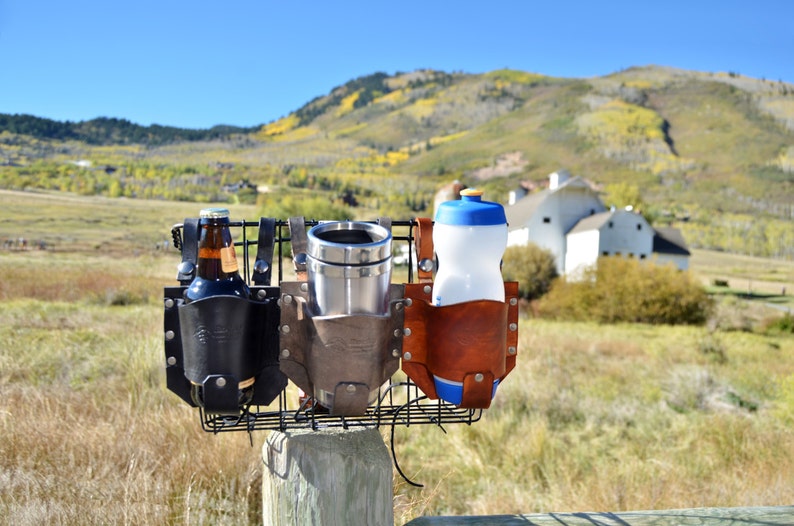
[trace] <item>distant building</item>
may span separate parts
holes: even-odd
[[[687,270],[690,253],[679,231],[673,228],[655,229],[638,213],[630,209],[618,210],[607,210],[595,189],[586,181],[579,176],[573,177],[567,170],[560,170],[549,175],[549,188],[529,194],[524,188],[511,194],[509,205],[505,207],[508,223],[508,246],[523,245],[531,242],[550,251],[555,257],[558,272],[562,275],[573,275],[594,264],[600,256],[620,256],[645,260],[651,259],[659,263],[674,263],[679,270]]]
[[[245,180],[240,180],[239,182],[223,185],[222,191],[226,193],[236,193],[240,191],[245,189],[257,191],[257,186]]]
[[[441,203],[452,200],[456,200],[461,199],[460,192],[468,187],[457,180],[456,180],[446,185],[437,191],[434,197],[433,212],[433,218],[436,210]]]

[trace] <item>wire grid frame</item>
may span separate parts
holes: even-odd
[[[452,424],[471,424],[480,420],[483,409],[463,409],[439,399],[429,399],[403,372],[399,371],[381,387],[377,397],[362,415],[352,416],[329,415],[311,396],[299,397],[296,389],[287,388],[281,391],[276,400],[268,406],[250,405],[241,409],[240,414],[235,416],[208,414],[200,407],[200,417],[203,430],[210,433],[271,430],[284,431],[298,429],[310,429],[368,427],[391,427],[392,434],[396,426],[426,425],[431,424],[441,427]],[[229,224],[233,234],[239,229],[240,235],[235,236],[235,247],[242,247],[242,274],[247,283],[251,285],[251,247],[258,246],[258,235],[250,235],[252,230],[257,231],[260,223],[248,221],[233,221]],[[415,262],[414,233],[418,223],[412,220],[391,221],[393,247],[403,244],[408,247],[404,282],[413,283]],[[277,283],[284,281],[285,269],[284,259],[290,251],[286,246],[291,240],[288,220],[275,220],[273,267],[277,269]],[[171,231],[175,248],[182,250],[182,224],[176,224]],[[305,220],[306,227],[316,226],[323,221]]]

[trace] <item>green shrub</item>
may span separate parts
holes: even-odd
[[[679,271],[671,265],[665,266],[642,263],[637,260],[612,257],[599,259],[597,265],[586,270],[581,281],[557,280],[539,305],[539,311],[542,316],[561,319],[588,320],[605,323],[634,322],[657,324],[684,324],[701,325],[707,320],[713,309],[713,303],[702,286],[693,280],[690,274]]]
[[[263,217],[273,217],[281,219],[292,217],[302,216],[307,220],[317,219],[328,220],[345,220],[352,217],[352,211],[342,204],[333,200],[326,195],[290,193],[284,194],[268,194],[260,196],[258,203]]]
[[[794,317],[789,311],[782,316],[765,322],[763,328],[763,332],[770,334],[794,334]]]
[[[531,243],[525,246],[512,246],[507,248],[503,257],[502,273],[506,281],[517,281],[519,285],[519,294],[521,298],[530,300],[537,299],[547,293],[554,279],[558,276],[554,257],[551,252]]]

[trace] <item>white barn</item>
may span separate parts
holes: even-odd
[[[594,189],[580,177],[573,177],[564,169],[550,175],[549,188],[527,195],[511,194],[509,205],[505,209],[508,221],[508,246],[523,245],[532,242],[550,251],[555,256],[558,272],[562,275],[574,275],[585,267],[593,265],[600,256],[612,256],[635,257],[641,260],[652,259],[660,263],[673,263],[681,270],[687,270],[689,252],[679,232],[675,229],[654,230],[643,216],[631,210],[607,210]]]

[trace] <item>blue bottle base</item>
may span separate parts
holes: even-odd
[[[460,405],[463,397],[463,383],[444,379],[434,375],[434,384],[439,398],[449,403],[456,405]],[[495,396],[499,381],[500,380],[495,380],[493,383],[491,398]]]

